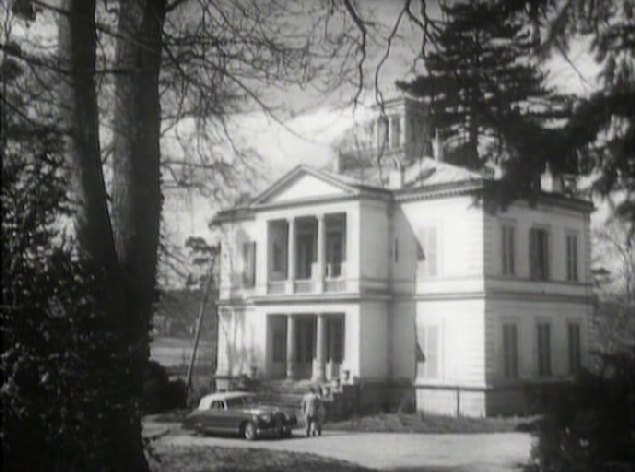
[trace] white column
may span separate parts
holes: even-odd
[[[316,276],[317,282],[317,289],[318,293],[322,293],[324,290],[325,266],[326,255],[325,236],[325,214],[317,214],[317,257],[318,267]]]
[[[295,269],[295,239],[294,218],[290,218],[287,220],[288,226],[288,235],[287,248],[288,252],[287,256],[288,258],[287,265],[288,281],[289,287],[287,293],[294,293]]]
[[[316,348],[316,358],[314,359],[312,377],[314,380],[323,381],[325,378],[325,362],[326,348],[325,344],[326,340],[326,316],[320,312],[317,316],[317,325]]]
[[[295,324],[294,319],[292,315],[287,315],[286,346],[287,346],[286,353],[286,374],[287,378],[293,379],[295,376]]]

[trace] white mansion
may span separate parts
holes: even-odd
[[[423,157],[430,145],[420,105],[406,98],[392,102],[376,121],[357,131],[358,153],[377,152],[376,142],[397,165],[378,169],[341,158],[335,172],[298,166],[247,204],[218,213],[212,223],[223,232],[220,291],[218,376],[231,376],[255,372],[258,377],[326,380],[338,377],[369,392],[373,385],[394,385],[401,396],[408,391],[418,410],[481,416],[524,409],[523,386],[529,383],[562,381],[571,378],[587,360],[591,309],[589,216],[593,208],[589,202],[562,195],[559,178],[548,175],[543,180],[544,189],[534,206],[520,200],[497,212],[486,209],[487,187],[497,184],[494,178],[443,162],[438,151],[437,158]]]

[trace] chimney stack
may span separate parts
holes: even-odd
[[[444,144],[440,136],[439,130],[435,128],[435,134],[432,145],[433,151],[433,155],[434,159],[438,162],[443,162],[444,156]]]

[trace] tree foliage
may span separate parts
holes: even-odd
[[[538,433],[540,439],[534,451],[535,464],[528,466],[525,470],[550,472],[563,471],[585,471],[632,470],[635,459],[635,353],[631,350],[626,352],[601,356],[602,369],[594,374],[583,372],[574,384],[565,387],[549,397],[549,412],[541,421]]]
[[[18,170],[16,179],[3,180],[3,204],[16,215],[11,225],[3,225],[3,253],[12,256],[2,275],[12,280],[6,312],[7,340],[3,368],[9,380],[2,391],[7,394],[6,435],[17,439],[6,446],[13,468],[44,470],[147,470],[141,442],[141,397],[153,308],[161,205],[161,136],[187,120],[195,121],[197,141],[218,144],[221,138],[233,145],[227,122],[228,114],[257,106],[272,114],[275,108],[263,97],[273,84],[302,86],[320,76],[340,58],[344,66],[328,78],[346,80],[345,62],[359,44],[348,35],[342,3],[321,4],[319,8],[276,1],[180,1],[124,0],[114,3],[91,0],[65,0],[57,4],[21,0],[2,10],[6,17],[2,49],[3,121],[2,152],[11,152]],[[202,145],[195,156],[164,160],[164,167],[178,185],[190,185],[176,169],[195,168],[207,173],[213,188],[232,187],[245,167],[254,166],[237,153],[233,159]],[[26,40],[28,25],[18,23],[11,11],[32,22],[43,15],[49,20],[45,28],[57,23],[58,38],[47,46]],[[41,145],[50,133],[58,139],[56,164],[41,165],[48,153],[12,149],[22,137]],[[37,107],[46,106],[53,117],[29,130],[4,125],[10,113],[28,123],[39,121]],[[44,454],[30,458],[25,435],[33,428]],[[72,222],[72,242],[62,237],[60,202],[65,205],[67,221]],[[17,79],[16,67],[32,72],[35,89]],[[46,195],[40,177],[49,173],[60,178]],[[7,26],[21,26],[23,45],[14,41]],[[23,204],[14,201],[27,187],[35,190]],[[56,238],[39,236],[57,224]],[[304,19],[312,17],[312,28],[306,34]],[[32,167],[45,173],[26,172]]]
[[[431,127],[441,131],[446,143],[447,161],[476,168],[500,156],[505,140],[498,128],[498,123],[518,116],[528,119],[534,119],[538,114],[534,108],[543,107],[541,102],[549,92],[543,83],[542,75],[530,60],[533,41],[528,24],[528,15],[518,9],[516,2],[489,2],[477,1],[440,5],[444,23],[432,32],[430,40],[434,46],[425,56],[426,73],[407,83],[398,81],[398,86],[409,93],[422,98],[426,104]]]

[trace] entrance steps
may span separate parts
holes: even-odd
[[[358,412],[358,394],[359,390],[357,385],[341,385],[336,388],[329,382],[316,382],[312,380],[281,380],[261,379],[252,387],[257,399],[268,404],[295,411],[299,417],[302,398],[308,391],[310,387],[320,387],[322,394],[322,401],[326,411],[326,421],[335,421],[347,418]]]

